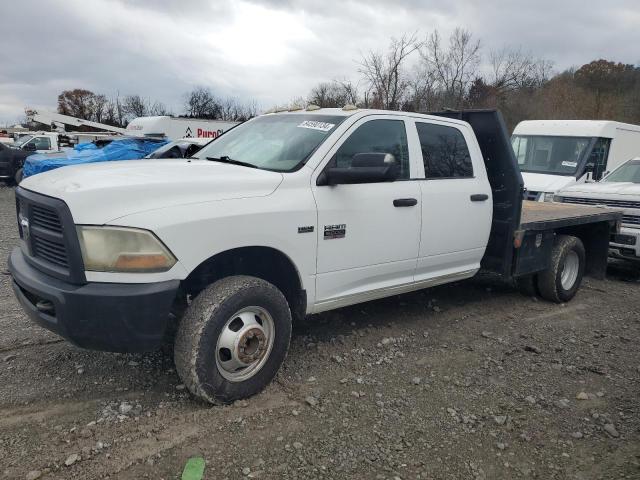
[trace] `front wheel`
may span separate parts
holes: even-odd
[[[261,391],[273,378],[286,357],[291,335],[291,312],[284,296],[279,289],[264,280],[247,276],[234,276],[217,281],[199,294],[187,309],[178,327],[174,347],[174,355],[177,372],[187,387],[194,396],[213,404],[221,404],[248,397]]]
[[[586,255],[583,244],[579,238],[566,235],[558,235],[555,239],[552,251],[550,268],[537,274],[537,286],[542,297],[547,300],[558,303],[567,302],[573,298],[580,286],[584,272]]]

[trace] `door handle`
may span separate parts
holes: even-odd
[[[489,196],[486,194],[473,194],[470,196],[470,200],[474,202],[483,201],[484,201],[488,200]]]
[[[409,207],[417,205],[417,199],[413,198],[403,198],[401,199],[397,199],[393,200],[393,203],[394,207]]]

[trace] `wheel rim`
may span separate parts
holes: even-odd
[[[265,364],[271,352],[274,343],[275,325],[272,317],[263,307],[251,306],[238,311],[227,320],[218,338],[215,354],[218,371],[226,379],[233,382],[245,381],[255,375]]]
[[[567,290],[571,289],[574,285],[578,276],[580,261],[578,254],[572,250],[568,252],[565,258],[562,272],[561,277],[561,284],[563,289]]]

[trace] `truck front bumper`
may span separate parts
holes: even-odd
[[[14,248],[7,263],[13,279],[13,288],[16,296],[31,320],[82,348],[118,352],[139,352],[156,350],[161,346],[169,321],[170,311],[179,286],[179,280],[140,284],[90,283],[79,285],[68,283],[44,274],[27,263],[20,248]]]
[[[619,233],[611,236],[610,243],[610,255],[616,258],[620,258],[632,260],[640,261],[640,228],[631,228],[622,226]]]

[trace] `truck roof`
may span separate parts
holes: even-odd
[[[564,136],[581,137],[597,137],[614,138],[617,129],[636,131],[640,133],[640,126],[631,124],[613,121],[591,120],[527,120],[519,123],[515,128],[513,134],[518,135]]]
[[[373,109],[355,108],[351,109],[337,108],[321,108],[319,109],[307,109],[285,110],[265,113],[264,115],[303,115],[307,114],[333,116],[343,116],[345,117],[357,115],[359,116],[374,115],[408,116],[410,117],[428,119],[436,121],[443,121],[443,117],[441,116],[405,111],[397,111],[377,109]],[[462,125],[467,125],[466,121],[447,117],[445,121]]]

